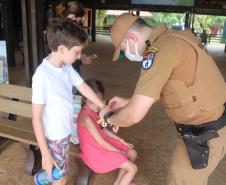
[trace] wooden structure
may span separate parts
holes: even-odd
[[[6,118],[0,117],[0,136],[14,140],[23,143],[23,146],[26,152],[25,171],[27,174],[32,175],[39,170],[41,161],[41,157],[40,152],[37,146],[37,143],[35,135],[33,131],[32,123],[31,116],[32,118],[31,99],[31,88],[23,87],[14,85],[4,84],[0,84],[0,111],[11,115]],[[70,154],[74,156],[76,161],[77,161],[79,173],[75,182],[76,185],[91,185],[92,183],[93,172],[85,165],[79,157],[78,146],[70,144]]]

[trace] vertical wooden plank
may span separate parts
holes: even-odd
[[[87,20],[88,24],[87,22],[88,27],[87,25],[88,29],[88,31],[87,29],[89,36],[91,36],[91,32],[92,24],[91,26],[92,18],[92,12],[91,14],[92,10],[88,10],[88,22]]]
[[[13,22],[12,7],[12,0],[3,0],[3,9],[2,7],[3,13],[3,23],[4,33],[4,37],[6,41],[7,57],[7,62],[9,66],[15,66],[15,51],[14,36],[15,38]]]
[[[31,5],[30,9],[31,13],[31,21],[30,19],[31,23],[30,22],[31,26],[31,37],[32,53],[33,69],[36,69],[38,65],[37,48],[37,33],[36,29],[37,31],[36,24],[36,0],[30,0]]]
[[[92,29],[91,30],[92,42],[96,42],[96,8],[95,1],[93,2],[92,13]]]
[[[21,0],[21,5],[22,17],[22,21],[23,37],[23,43],[24,57],[25,73],[26,78],[27,82],[27,84],[31,84],[30,76],[29,59],[28,41],[28,27],[27,10],[27,0]]]
[[[37,42],[37,59],[38,64],[40,64],[45,56],[45,48],[44,37],[45,23],[46,8],[47,0],[36,0],[36,24]],[[35,68],[34,69],[35,71]]]
[[[190,28],[190,13],[186,13],[185,16],[185,28]]]

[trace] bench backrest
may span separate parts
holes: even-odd
[[[0,136],[2,136],[8,138],[25,143],[34,145],[38,145],[36,139],[33,129],[32,124],[32,109],[31,105],[32,89],[28,87],[24,87],[15,85],[7,84],[0,84],[0,112],[10,113],[19,116],[15,121],[10,120],[3,118],[0,117]],[[78,145],[71,145],[70,148],[70,154],[79,157],[79,152],[77,146]],[[14,101],[17,100],[19,101]]]
[[[32,92],[31,88],[14,85],[6,84],[0,84],[0,112],[4,112],[13,114],[29,118],[33,118],[32,117],[31,100]]]

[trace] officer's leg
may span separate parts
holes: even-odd
[[[169,185],[207,185],[209,175],[213,172],[216,167],[225,154],[224,147],[226,147],[226,127],[225,127],[218,132],[220,136],[219,138],[212,139],[208,144],[210,148],[208,167],[203,169],[198,170],[194,170],[191,166],[189,157],[184,143],[183,140],[178,138],[178,141],[175,150],[173,154],[169,172]]]

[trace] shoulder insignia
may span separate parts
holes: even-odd
[[[155,47],[151,47],[147,49],[147,52],[150,52],[155,53],[159,51],[159,49]]]
[[[145,71],[146,70],[150,69],[153,63],[154,58],[155,54],[156,53],[160,50],[159,49],[155,47],[149,47],[145,52],[144,56],[143,57],[142,67]]]

